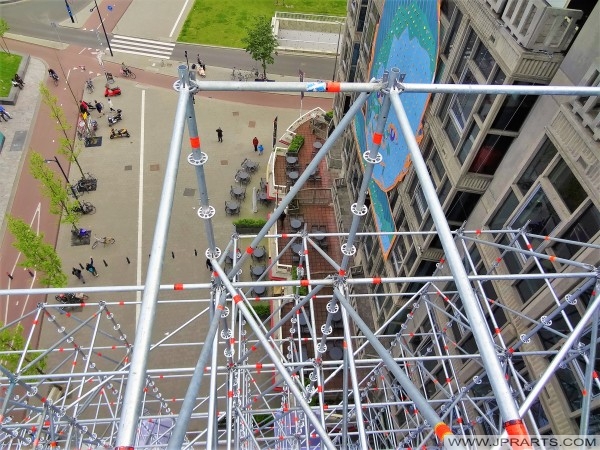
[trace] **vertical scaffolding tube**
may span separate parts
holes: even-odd
[[[592,324],[589,355],[589,359],[585,374],[584,385],[584,391],[581,409],[580,428],[580,434],[584,436],[588,434],[589,424],[590,408],[592,393],[592,385],[596,352],[598,332],[598,321],[599,311],[595,310],[592,319]]]
[[[133,349],[128,381],[123,398],[120,423],[116,444],[117,449],[133,449],[142,403],[143,391],[146,380],[146,369],[152,334],[153,324],[156,312],[164,254],[172,208],[180,154],[182,143],[187,105],[191,101],[187,80],[187,69],[186,65],[180,65],[178,69],[181,83],[164,181],[147,272],[135,342]]]
[[[509,435],[527,436],[526,428],[519,415],[517,407],[506,380],[484,318],[470,283],[444,213],[436,193],[435,188],[428,174],[428,170],[421,154],[409,121],[399,96],[400,91],[396,87],[391,90],[391,99],[405,140],[409,149],[412,161],[444,250],[445,257],[451,271],[472,329],[485,368],[491,385],[493,389],[505,427]]]

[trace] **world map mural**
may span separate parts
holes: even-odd
[[[434,80],[438,50],[439,5],[437,0],[386,0],[378,27],[370,65],[369,78],[381,79],[385,71],[390,71],[395,67],[399,69],[401,74],[405,74],[404,83],[430,83]],[[382,156],[382,161],[374,167],[373,176],[369,186],[371,205],[377,229],[381,232],[394,232],[396,229],[387,193],[403,180],[410,165],[409,150],[401,133],[397,117],[392,107],[388,116],[383,138],[379,151]],[[373,93],[369,98],[363,113],[357,114],[353,123],[354,136],[361,154],[370,149],[374,157],[372,138],[382,103],[382,95]],[[401,94],[401,99],[412,128],[417,138],[421,135],[422,119],[429,98],[429,94]],[[379,241],[386,259],[394,242],[394,236],[380,234]]]

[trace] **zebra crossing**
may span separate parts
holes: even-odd
[[[110,42],[113,51],[152,57],[163,59],[169,59],[172,53],[176,43],[163,42],[159,41],[119,35],[114,35]]]

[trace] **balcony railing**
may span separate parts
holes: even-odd
[[[577,10],[551,7],[545,0],[486,0],[493,11],[501,15],[501,19],[504,25],[514,36],[519,44],[527,49],[551,52],[560,52],[565,50],[571,42],[577,30],[577,22],[582,16],[584,12]]]

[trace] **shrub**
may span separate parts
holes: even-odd
[[[264,319],[270,316],[271,312],[270,305],[267,301],[263,302],[262,301],[260,302],[252,303],[251,305],[258,316],[259,318]]]
[[[333,116],[333,110],[326,112],[324,116],[326,121],[329,122],[332,120]]]
[[[257,218],[241,218],[233,221],[233,225],[239,228],[261,228],[267,223],[267,219]]]
[[[298,295],[302,297],[306,296],[308,293],[308,287],[304,286],[298,286],[297,291]],[[297,271],[297,267],[292,267],[291,272],[291,276],[292,280],[297,280],[298,278]]]
[[[288,147],[287,153],[298,153],[301,148],[303,145],[305,140],[303,136],[296,134]]]

